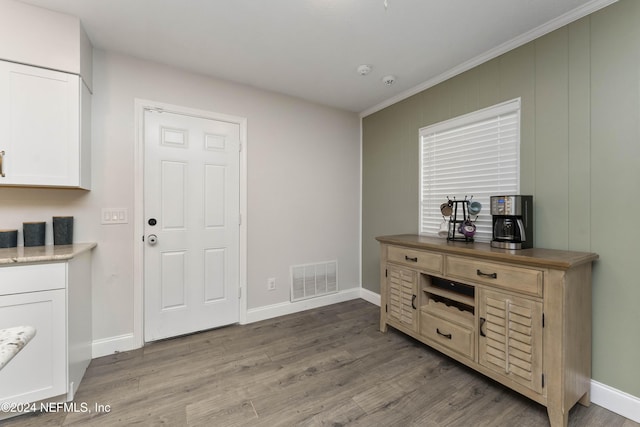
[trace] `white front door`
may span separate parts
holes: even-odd
[[[240,124],[155,110],[144,110],[144,230],[144,316],[145,342],[236,323],[239,319],[239,190]]]

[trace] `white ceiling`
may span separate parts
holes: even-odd
[[[617,0],[387,0],[387,8],[384,0],[21,0],[27,3],[79,16],[95,47],[172,65],[200,73],[290,95],[326,105],[366,114],[422,89],[605,6]],[[355,71],[359,64],[370,64],[373,69],[369,75],[361,76]],[[382,77],[390,74],[398,78],[393,86],[382,85]]]

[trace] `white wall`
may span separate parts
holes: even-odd
[[[359,120],[356,114],[309,103],[301,100],[207,77],[121,55],[96,50],[94,54],[93,137],[92,191],[47,189],[0,188],[0,228],[20,228],[23,221],[47,220],[49,229],[52,215],[75,215],[75,241],[94,241],[99,244],[94,253],[93,284],[94,342],[133,333],[133,262],[134,246],[133,223],[122,225],[100,225],[100,212],[103,207],[128,207],[130,220],[134,219],[134,98],[140,98],[248,118],[248,308],[256,308],[289,301],[289,265],[337,259],[339,263],[339,283],[341,289],[359,287]],[[266,291],[266,280],[269,276],[277,279],[277,291]]]

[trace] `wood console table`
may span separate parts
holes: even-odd
[[[542,249],[508,250],[492,248],[486,243],[447,242],[443,239],[412,235],[378,236],[381,247],[381,307],[380,330],[386,332],[387,324],[547,407],[551,427],[567,426],[569,410],[578,402],[587,407],[590,403],[591,357],[591,267],[598,254]]]

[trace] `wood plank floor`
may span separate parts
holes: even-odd
[[[93,359],[75,398],[77,405],[85,404],[91,412],[32,413],[1,422],[5,426],[108,426],[153,425],[184,426],[408,426],[549,426],[546,409],[390,328],[386,335],[378,332],[379,308],[360,299],[243,326],[236,325],[151,344],[139,350]],[[632,427],[638,424],[593,404],[588,409],[577,404],[570,413],[570,426]],[[95,404],[110,407],[110,411],[95,411]]]

